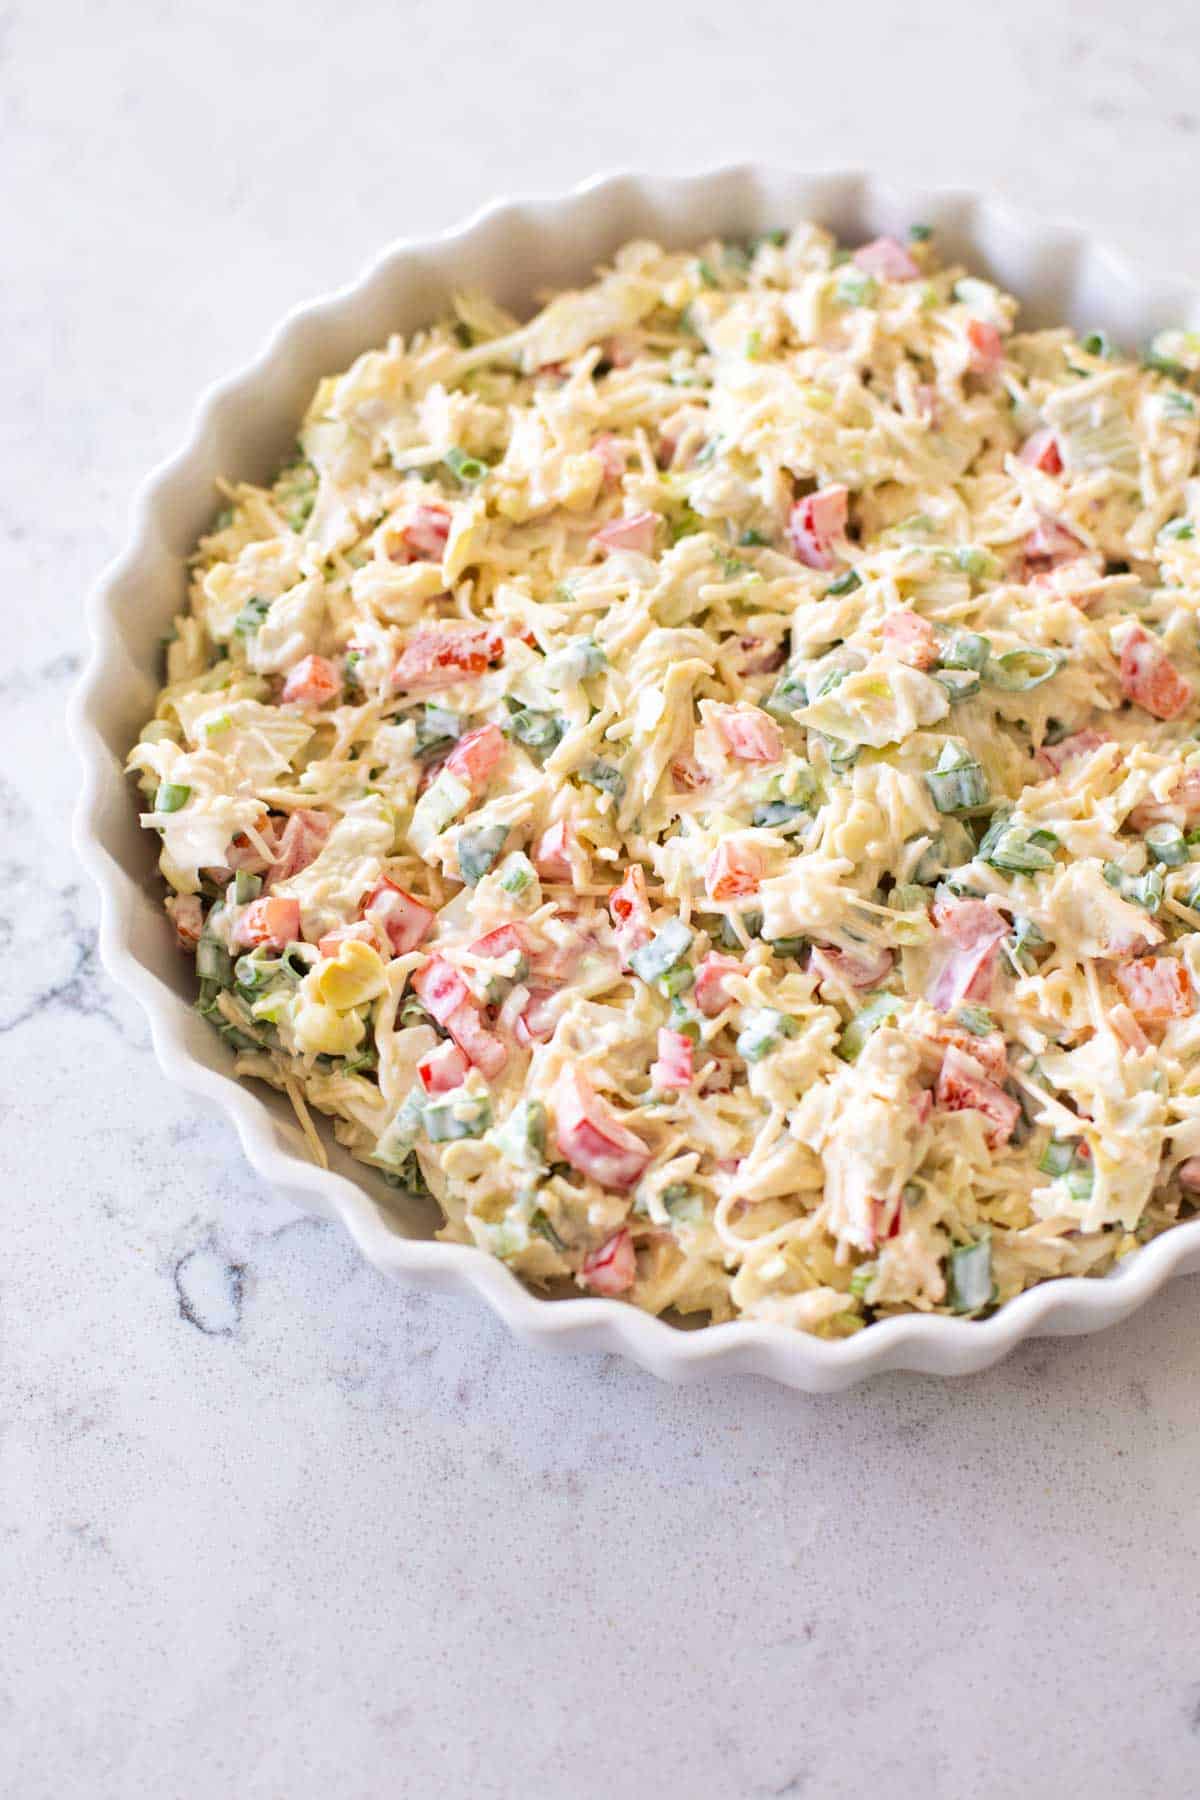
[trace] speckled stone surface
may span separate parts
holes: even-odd
[[[597,10],[458,4],[12,0],[0,8],[0,364],[0,561],[8,639],[0,675],[0,1115],[6,1225],[0,1265],[0,1792],[17,1800],[374,1800],[378,1797],[807,1796],[1185,1796],[1200,1791],[1200,1284],[1181,1281],[1116,1332],[1029,1345],[998,1371],[955,1385],[899,1377],[818,1401],[745,1379],[674,1391],[610,1359],[555,1360],[514,1345],[479,1307],[398,1292],[361,1264],[338,1229],[302,1219],[250,1175],[230,1131],[166,1085],[140,1018],[95,969],[92,905],[64,841],[76,779],[60,716],[80,652],[80,594],[120,542],[135,481],[179,439],[195,394],[253,350],[290,302],[345,278],[389,236],[438,228],[504,189],[562,185],[621,161],[681,168],[744,153],[984,187],[1093,227],[1147,265],[1200,266],[1200,22],[1188,0],[886,4],[846,8],[612,0]]]

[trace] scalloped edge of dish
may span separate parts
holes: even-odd
[[[454,283],[483,284],[516,303],[543,286],[587,278],[592,266],[630,236],[654,234],[676,245],[812,217],[851,237],[900,230],[916,218],[932,224],[947,255],[983,266],[1022,300],[1024,316],[1104,326],[1120,341],[1137,343],[1168,322],[1200,323],[1200,285],[1173,278],[1148,279],[1076,228],[1037,221],[1000,202],[964,190],[899,188],[854,170],[808,174],[736,162],[700,174],[645,176],[627,172],[598,176],[563,195],[496,201],[443,234],[391,244],[354,282],[290,311],[254,361],[201,396],[184,447],[151,474],[136,495],[129,546],[102,575],[87,604],[92,651],[72,698],[68,722],[84,771],[74,822],[74,848],[100,894],[99,952],[106,970],[145,1010],[160,1065],[169,1078],[231,1118],[253,1169],[309,1211],[341,1220],[364,1255],[381,1271],[410,1286],[477,1295],[525,1342],[548,1348],[622,1354],[663,1379],[752,1372],[810,1392],[837,1390],[890,1369],[959,1376],[992,1366],[1028,1337],[1094,1331],[1128,1317],[1173,1275],[1200,1270],[1200,1219],[1172,1227],[1103,1278],[1065,1277],[1035,1285],[982,1322],[912,1314],[877,1322],[846,1340],[826,1341],[767,1322],[741,1321],[686,1329],[609,1299],[539,1297],[480,1249],[408,1236],[363,1185],[306,1159],[296,1134],[259,1092],[233,1079],[216,1039],[169,977],[172,948],[123,768],[129,720],[155,692],[150,653],[162,625],[140,595],[180,589],[184,557],[212,503],[212,480],[218,469],[264,470],[288,434],[317,375],[435,311]]]

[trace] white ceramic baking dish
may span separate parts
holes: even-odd
[[[876,1324],[845,1341],[827,1342],[768,1323],[735,1323],[685,1330],[618,1302],[586,1297],[540,1299],[482,1250],[435,1243],[433,1211],[398,1196],[332,1145],[328,1172],[308,1161],[286,1105],[268,1092],[233,1080],[230,1052],[192,1008],[193,966],[177,952],[162,907],[153,840],[138,826],[136,799],[121,765],[158,691],[159,640],[183,601],[185,557],[212,513],[217,475],[262,479],[284,455],[315,382],[396,330],[406,331],[442,312],[452,287],[482,287],[518,310],[545,288],[580,281],[626,238],[644,234],[678,247],[713,236],[743,236],[810,217],[852,240],[903,231],[914,220],[934,226],[943,255],[970,260],[1024,300],[1026,322],[1069,321],[1133,345],[1167,324],[1200,324],[1200,288],[1183,280],[1148,280],[1073,229],[1033,222],[1002,205],[958,191],[905,191],[856,173],[809,175],[751,165],[683,177],[610,176],[561,197],[500,202],[436,239],[395,243],[355,283],[290,313],[252,366],[204,394],[184,448],[149,478],[137,499],[129,548],[101,578],[89,606],[93,651],[72,703],[72,728],[85,769],[75,824],[76,846],[101,895],[100,949],[106,970],[144,1006],[165,1073],[231,1117],[254,1169],[311,1211],[339,1218],[374,1265],[407,1284],[481,1295],[520,1338],[543,1346],[624,1353],[663,1378],[751,1371],[809,1391],[838,1389],[887,1368],[959,1375],[991,1365],[1029,1335],[1088,1332],[1125,1318],[1173,1274],[1200,1269],[1200,1220],[1177,1227],[1141,1249],[1107,1279],[1062,1279],[1037,1286],[981,1322],[911,1315]]]

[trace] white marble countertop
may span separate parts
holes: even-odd
[[[135,481],[180,438],[194,394],[249,353],[292,300],[340,280],[392,234],[438,228],[501,189],[566,184],[617,162],[684,167],[743,153],[987,187],[1098,228],[1136,259],[1199,266],[1200,26],[1189,0],[862,3],[857,9],[610,1],[592,15],[535,5],[329,3],[12,0],[0,8],[0,156],[6,273],[0,289],[0,560],[11,632],[0,707],[0,1105],[8,1219],[0,1271],[0,1791],[23,1800],[549,1796],[1188,1795],[1200,1760],[1200,1285],[1182,1281],[1113,1333],[1029,1345],[998,1371],[953,1386],[907,1377],[815,1401],[748,1379],[674,1391],[610,1359],[553,1360],[514,1345],[479,1307],[401,1293],[362,1265],[339,1230],[302,1219],[251,1176],[232,1136],[162,1079],[140,1018],[95,969],[92,902],[64,844],[76,777],[60,718],[81,645],[80,594],[120,542]]]

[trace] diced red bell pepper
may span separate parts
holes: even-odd
[[[604,1187],[626,1190],[637,1182],[651,1158],[645,1143],[619,1120],[609,1105],[596,1093],[587,1077],[578,1069],[569,1065],[560,1075],[554,1091],[554,1110],[557,1142],[562,1155],[577,1170]]]
[[[1142,958],[1117,966],[1114,971],[1115,979],[1135,1019],[1142,1023],[1163,1023],[1173,1018],[1188,1016],[1193,1010],[1192,986],[1187,966],[1180,960],[1165,956],[1157,958]]]
[[[1000,913],[981,900],[948,898],[935,901],[934,918],[938,928],[938,950],[927,994],[928,1001],[936,1010],[946,1013],[966,999],[983,1001],[989,998],[998,944],[1010,928]]]
[[[798,500],[792,506],[789,518],[788,533],[796,558],[810,567],[822,570],[833,569],[835,560],[834,544],[844,535],[848,513],[848,489],[842,485],[833,485]]]
[[[904,609],[887,614],[883,624],[882,639],[885,652],[908,665],[926,671],[938,661],[939,649],[936,633],[930,621],[910,610]]]
[[[203,927],[204,918],[202,906],[199,896],[195,894],[176,894],[166,901],[166,909],[173,922],[177,939],[181,947],[187,950],[194,950],[199,940]]]
[[[470,991],[458,970],[439,956],[434,955],[411,975],[411,986],[425,1010],[442,1026],[446,1027],[451,1016],[465,1003],[470,1003]]]
[[[1156,638],[1138,624],[1124,637],[1120,659],[1120,679],[1123,692],[1136,704],[1159,719],[1173,720],[1185,712],[1194,699],[1193,686],[1175,667]]]
[[[312,653],[295,664],[287,674],[282,692],[282,702],[319,707],[340,695],[342,684],[341,677],[335,666],[325,657]]]
[[[986,375],[993,373],[1001,366],[1004,356],[1004,340],[998,328],[990,322],[974,318],[968,320],[967,333],[970,347],[969,366],[973,372]]]
[[[777,724],[765,713],[759,710],[736,710],[731,708],[715,714],[715,726],[730,755],[740,760],[761,764],[770,764],[779,760],[783,749],[782,734]]]
[[[605,432],[598,435],[593,441],[591,447],[592,453],[601,461],[604,484],[614,487],[623,477],[626,467],[626,459],[613,434]]]
[[[832,969],[841,980],[855,989],[868,990],[878,986],[891,972],[895,960],[894,953],[886,947],[873,951],[865,945],[860,952],[848,952],[836,946],[825,944],[814,947],[813,960],[819,973],[822,961]]]
[[[1129,815],[1129,823],[1135,831],[1143,832],[1153,825],[1166,822],[1175,823],[1181,819],[1185,825],[1192,826],[1200,819],[1200,768],[1192,764],[1181,772],[1166,801],[1145,801],[1136,806]]]
[[[757,851],[748,845],[727,839],[720,842],[709,858],[705,872],[705,888],[710,899],[721,900],[745,896],[757,891],[763,874],[763,861]]]
[[[392,537],[387,551],[391,560],[401,562],[418,560],[441,562],[452,523],[450,508],[437,504],[417,503],[407,515],[399,530],[398,541]]]
[[[1075,561],[1086,548],[1082,541],[1056,519],[1045,515],[1039,515],[1037,524],[1025,536],[1022,546],[1028,565],[1041,569],[1060,567],[1066,563]]]
[[[609,895],[608,908],[616,929],[617,941],[626,964],[632,952],[648,942],[651,934],[649,905],[643,868],[637,864],[630,864],[622,881]]]
[[[485,788],[493,771],[504,755],[507,747],[502,731],[494,723],[489,723],[466,734],[458,741],[445,760],[443,768],[467,783],[475,794]]]
[[[1063,465],[1055,433],[1052,428],[1046,427],[1035,432],[1024,442],[1019,453],[1019,461],[1046,473],[1056,475],[1062,472]]]
[[[691,757],[685,754],[678,757],[672,762],[671,771],[677,791],[696,791],[710,785],[710,779],[704,768]]]
[[[535,868],[540,876],[549,881],[573,881],[573,867],[569,851],[573,841],[573,835],[565,820],[560,819],[546,829],[536,843],[532,858]]]
[[[694,1078],[692,1039],[681,1033],[664,1027],[659,1029],[657,1035],[657,1060],[651,1065],[650,1076],[654,1087],[665,1090],[677,1091],[690,1086]]]
[[[417,1074],[427,1094],[440,1094],[450,1091],[462,1084],[470,1066],[467,1057],[458,1045],[449,1040],[444,1040],[417,1063]]]
[[[1091,755],[1094,750],[1113,740],[1110,733],[1089,728],[1064,738],[1054,745],[1044,744],[1038,752],[1039,759],[1053,771],[1059,774],[1069,763]]]
[[[651,510],[612,521],[595,532],[591,540],[593,544],[610,551],[630,551],[648,555],[652,552],[658,526],[660,522],[660,515]]]
[[[636,1279],[636,1260],[632,1238],[628,1227],[623,1227],[595,1251],[588,1255],[581,1266],[580,1277],[583,1283],[599,1294],[609,1297],[621,1296],[632,1288]]]
[[[978,1062],[952,1044],[945,1052],[935,1088],[935,1099],[938,1106],[947,1111],[977,1110],[983,1113],[988,1122],[985,1131],[989,1148],[998,1149],[1010,1139],[1020,1116],[1019,1104],[997,1084],[989,1079]]]
[[[991,1079],[1001,1084],[1008,1079],[1009,1073],[1006,1042],[1002,1033],[997,1030],[978,1036],[952,1026],[946,1026],[936,1032],[936,1040],[944,1046],[953,1046],[977,1062]]]
[[[391,686],[397,690],[432,689],[452,685],[468,677],[479,675],[503,658],[504,636],[490,626],[455,625],[418,631],[408,642],[392,671]]]
[[[855,265],[874,278],[904,282],[917,278],[921,272],[918,265],[906,249],[894,237],[882,236],[856,249],[853,258]]]
[[[334,958],[343,944],[350,941],[362,941],[374,944],[375,934],[370,924],[365,920],[360,919],[352,923],[339,926],[321,936],[317,943],[321,957]]]
[[[726,985],[726,976],[745,973],[744,965],[735,957],[718,952],[710,952],[698,965],[692,996],[698,1009],[707,1017],[713,1017],[733,1001]]]
[[[442,958],[435,955],[411,976],[411,985],[423,1007],[450,1035],[474,1065],[490,1080],[503,1069],[508,1053],[507,1046],[485,1026],[467,986],[460,973]]]
[[[321,852],[333,828],[333,818],[320,812],[301,808],[290,815],[279,838],[275,859],[272,865],[269,878],[271,885],[277,885],[289,879],[309,866]]]
[[[471,944],[469,948],[473,955],[492,960],[515,954],[528,963],[534,955],[534,942],[528,930],[519,923],[511,922],[496,928]]]
[[[384,928],[394,954],[398,956],[412,951],[426,938],[436,922],[436,912],[387,878],[383,876],[362,900],[360,909],[363,915],[377,918]]]
[[[551,1003],[555,1001],[557,990],[542,988],[530,988],[528,992],[528,999],[524,1009],[515,1022],[514,1034],[518,1043],[526,1048],[532,1048],[536,1044],[548,1041],[553,1033],[556,1009]]]
[[[509,1053],[508,1046],[484,1024],[474,1000],[469,1000],[452,1011],[445,1021],[445,1028],[471,1061],[489,1081],[494,1079],[504,1067]]]
[[[251,948],[266,945],[282,950],[300,937],[301,916],[299,900],[276,895],[267,895],[251,901],[237,918],[231,934],[236,944]]]

